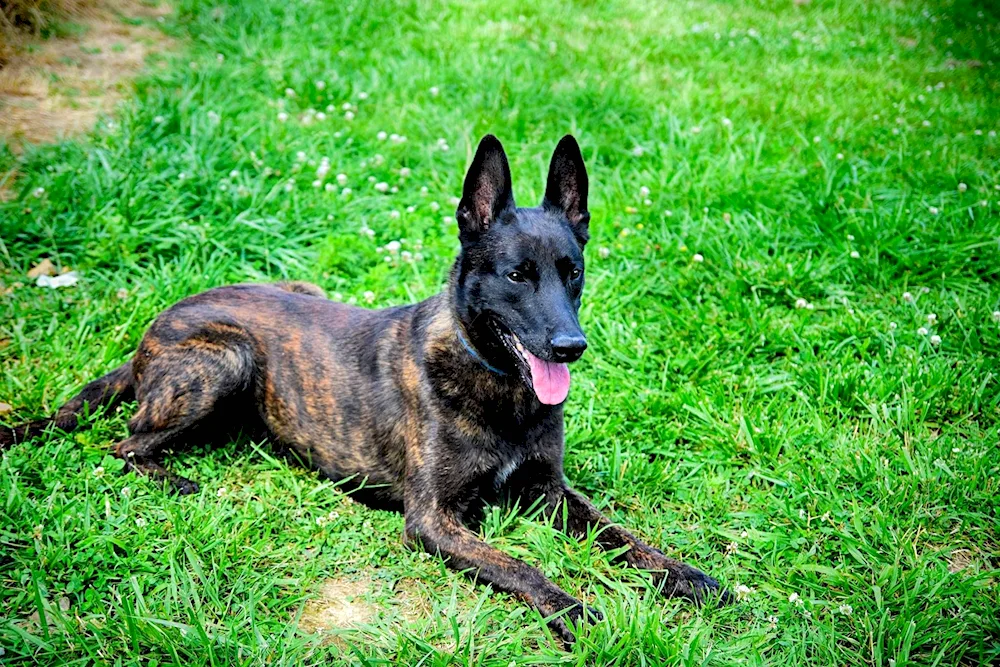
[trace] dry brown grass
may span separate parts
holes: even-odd
[[[0,0],[0,67],[6,64],[15,54],[26,39],[38,37],[50,31],[60,22],[83,19],[94,11],[98,0]]]
[[[94,125],[99,114],[109,112],[121,98],[125,82],[141,69],[150,53],[170,49],[170,41],[157,29],[124,21],[123,17],[153,20],[171,11],[168,6],[149,7],[132,0],[60,0],[59,4],[73,11],[73,21],[80,28],[70,35],[51,35],[45,39],[34,39],[31,50],[21,49],[0,70],[0,138],[16,150],[24,143],[45,143],[89,130]],[[43,6],[45,2],[24,2],[19,4]]]

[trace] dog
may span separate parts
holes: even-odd
[[[161,449],[184,443],[197,427],[213,423],[240,426],[252,416],[261,420],[270,438],[334,480],[363,479],[368,501],[401,509],[405,517],[405,543],[445,558],[448,565],[533,604],[562,641],[572,643],[579,623],[601,620],[601,614],[560,589],[535,568],[488,545],[472,530],[487,505],[506,497],[525,507],[540,503],[561,529],[579,537],[596,530],[602,548],[623,551],[617,559],[648,572],[663,594],[701,603],[710,597],[728,601],[716,580],[695,568],[672,559],[605,518],[586,497],[564,482],[564,404],[570,388],[569,364],[579,359],[588,346],[577,316],[584,287],[584,249],[588,239],[588,177],[578,142],[569,134],[559,142],[551,158],[544,197],[538,208],[516,207],[507,157],[496,136],[483,137],[467,174],[457,212],[460,249],[444,291],[418,304],[369,311],[328,300],[320,288],[307,283],[245,284],[215,288],[180,301],[155,318],[130,361],[89,384],[51,418],[0,430],[0,447],[20,442],[51,426],[67,431],[77,427],[78,416],[95,407],[135,401],[138,409],[128,424],[129,436],[114,447],[127,470],[159,479],[183,493],[196,493],[198,484],[169,472],[160,462]]]

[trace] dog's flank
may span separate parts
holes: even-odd
[[[406,542],[443,556],[450,565],[533,603],[563,640],[573,641],[573,623],[601,617],[545,578],[538,570],[489,546],[470,529],[486,504],[508,497],[527,507],[540,499],[549,511],[577,536],[597,528],[599,544],[610,549],[628,548],[618,557],[630,565],[651,571],[665,594],[699,601],[719,585],[700,571],[671,559],[605,519],[587,499],[566,486],[563,476],[563,403],[571,386],[568,364],[582,356],[587,344],[577,318],[584,281],[583,250],[588,238],[588,178],[576,140],[566,136],[552,157],[543,203],[534,209],[515,205],[507,157],[495,137],[484,137],[466,178],[458,213],[461,249],[444,292],[417,304],[374,311],[328,301],[320,288],[304,283],[223,286],[186,299],[162,313],[148,329],[131,361],[89,385],[52,418],[0,431],[0,446],[24,441],[50,425],[70,431],[84,410],[134,399],[139,407],[128,424],[129,436],[114,448],[129,470],[163,479],[185,494],[197,490],[197,484],[169,473],[159,461],[161,449],[185,442],[196,428],[214,424],[241,426],[259,420],[271,437],[332,479],[364,479],[364,500],[404,511]]]

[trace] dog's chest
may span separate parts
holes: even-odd
[[[501,461],[499,466],[493,475],[493,486],[498,489],[504,485],[509,478],[520,466],[524,462],[525,454],[523,451],[517,451],[511,456]]]

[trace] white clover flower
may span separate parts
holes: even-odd
[[[939,210],[937,207],[931,206],[928,210],[932,215],[936,215],[939,214]]]
[[[44,187],[37,187],[32,193],[34,197],[38,198],[42,197],[45,193],[46,192]]]
[[[375,293],[369,290],[363,293],[363,297],[367,303],[372,303],[375,299]]]
[[[317,189],[322,188],[323,184],[322,180],[317,179],[312,182],[312,187]]]
[[[406,262],[411,262],[413,257],[411,252],[407,250],[403,250],[400,254],[401,259]]]
[[[132,492],[131,488],[126,486],[121,490],[121,494],[123,497],[127,497],[131,496]]]
[[[346,175],[347,174],[339,173],[336,178],[338,185],[343,186],[347,184],[348,179]]]
[[[187,176],[185,172],[180,172],[176,178],[180,181],[186,180]]]
[[[838,612],[846,616],[851,616],[853,613],[853,609],[851,605],[845,603],[838,606]]]
[[[929,120],[926,120],[922,121],[922,126],[925,127],[929,127],[931,126],[931,122]]]
[[[326,115],[324,112],[320,111],[315,114],[316,119],[321,122],[326,120]]]
[[[238,178],[240,174],[239,170],[235,169],[231,170],[229,174],[229,178],[233,179]]]
[[[389,185],[385,182],[377,182],[374,187],[377,191],[383,193],[387,192],[389,189]]]
[[[361,100],[365,100],[369,98],[369,94],[366,92],[362,91],[358,93],[357,97]]]
[[[858,250],[854,250],[850,252],[850,257],[855,259],[860,258],[860,254]]]
[[[993,311],[992,316],[993,321],[999,323],[1000,323],[1000,310],[996,310],[998,311]]]
[[[352,121],[355,117],[354,113],[350,111],[346,111],[344,115],[344,119],[347,121]]]
[[[932,345],[936,346],[941,344],[942,340],[941,336],[935,334],[930,336],[929,340]]]
[[[410,168],[406,167],[402,167],[399,172],[401,177],[405,178],[410,176],[412,172]]]
[[[888,325],[890,330],[894,330],[897,329],[898,326],[896,322],[892,321]]]
[[[292,98],[296,97],[296,91],[290,87],[285,89],[284,93],[287,98]]]
[[[294,190],[295,184],[294,180],[290,180],[285,183],[284,188],[285,192],[290,192]]]
[[[282,123],[286,122],[289,118],[289,114],[286,112],[282,111],[277,114],[277,120]]]
[[[303,151],[298,151],[296,154],[296,160],[299,162],[303,162],[307,160],[307,154]]]
[[[350,188],[346,187],[342,189],[341,194],[346,197],[351,195],[352,193],[352,189]]]
[[[789,595],[788,600],[791,603],[797,606],[802,606],[803,602],[798,594],[793,592]]]
[[[416,211],[416,207],[411,205],[406,208],[406,210],[408,213],[412,213]]]
[[[632,149],[632,153],[634,157],[639,157],[643,156],[645,151],[643,147],[638,145]]]
[[[928,323],[933,325],[937,319],[938,319],[936,314],[934,313],[928,313],[926,317]]]
[[[726,127],[730,127],[732,126],[732,122],[728,117],[724,117],[721,121],[722,125]]]
[[[432,86],[429,90],[430,94],[435,97],[439,95],[440,89],[436,86]]]
[[[314,84],[317,90],[321,90],[325,89],[326,85],[325,81],[321,80],[317,80]]]
[[[927,328],[925,327],[919,327],[917,331],[917,334],[921,336],[927,336],[929,332]]]
[[[809,303],[805,298],[800,298],[796,299],[795,306],[798,309],[804,309],[808,307]]]
[[[957,188],[959,192],[966,192],[968,187],[966,183],[962,182],[960,182],[957,187]]]
[[[752,588],[744,584],[737,584],[733,589],[734,594],[736,595],[737,599],[741,600],[745,599],[750,596],[753,592]]]
[[[911,304],[914,300],[914,299],[913,295],[909,292],[908,291],[903,293],[902,297],[905,302],[910,302]]]
[[[324,187],[324,190],[329,193],[333,192],[337,189],[336,188],[335,184],[331,183],[326,183]]]
[[[700,263],[704,261],[704,257],[700,254],[696,253],[692,256],[692,260],[697,263]]]
[[[390,263],[394,260],[393,259],[391,256],[387,255],[383,258],[386,263]]]
[[[156,115],[153,120],[154,124],[161,124],[165,122],[165,118],[161,115]]]
[[[137,527],[142,527],[146,526],[147,523],[145,519],[141,517],[139,517],[135,519],[135,523]]]
[[[847,240],[849,241],[853,241],[855,240],[855,236],[852,234],[848,234],[847,236]]]
[[[816,144],[820,143],[822,139],[821,138],[819,135],[813,137],[813,143]]]
[[[429,207],[430,208],[432,212],[436,212],[440,210],[440,206],[437,201],[434,201],[430,202]]]
[[[639,194],[641,198],[645,198],[649,196],[650,194],[650,189],[646,186],[642,186],[639,190]]]
[[[388,135],[385,131],[379,131],[376,136],[376,137],[379,141],[383,141],[387,139]]]
[[[456,207],[460,204],[460,199],[457,197],[453,197],[449,199],[449,204],[452,206]]]
[[[386,244],[385,249],[389,252],[394,254],[400,251],[401,245],[399,241],[393,240]]]
[[[702,128],[699,126],[693,126],[690,130],[692,134],[698,134],[700,133]]]
[[[672,217],[673,213],[670,209],[664,211],[664,215],[667,217]]]
[[[394,210],[390,211],[389,216],[392,219],[399,219],[401,215],[399,211],[397,210]]]
[[[216,493],[217,497],[221,497],[227,493],[227,491],[226,487],[223,486],[218,488]]]

